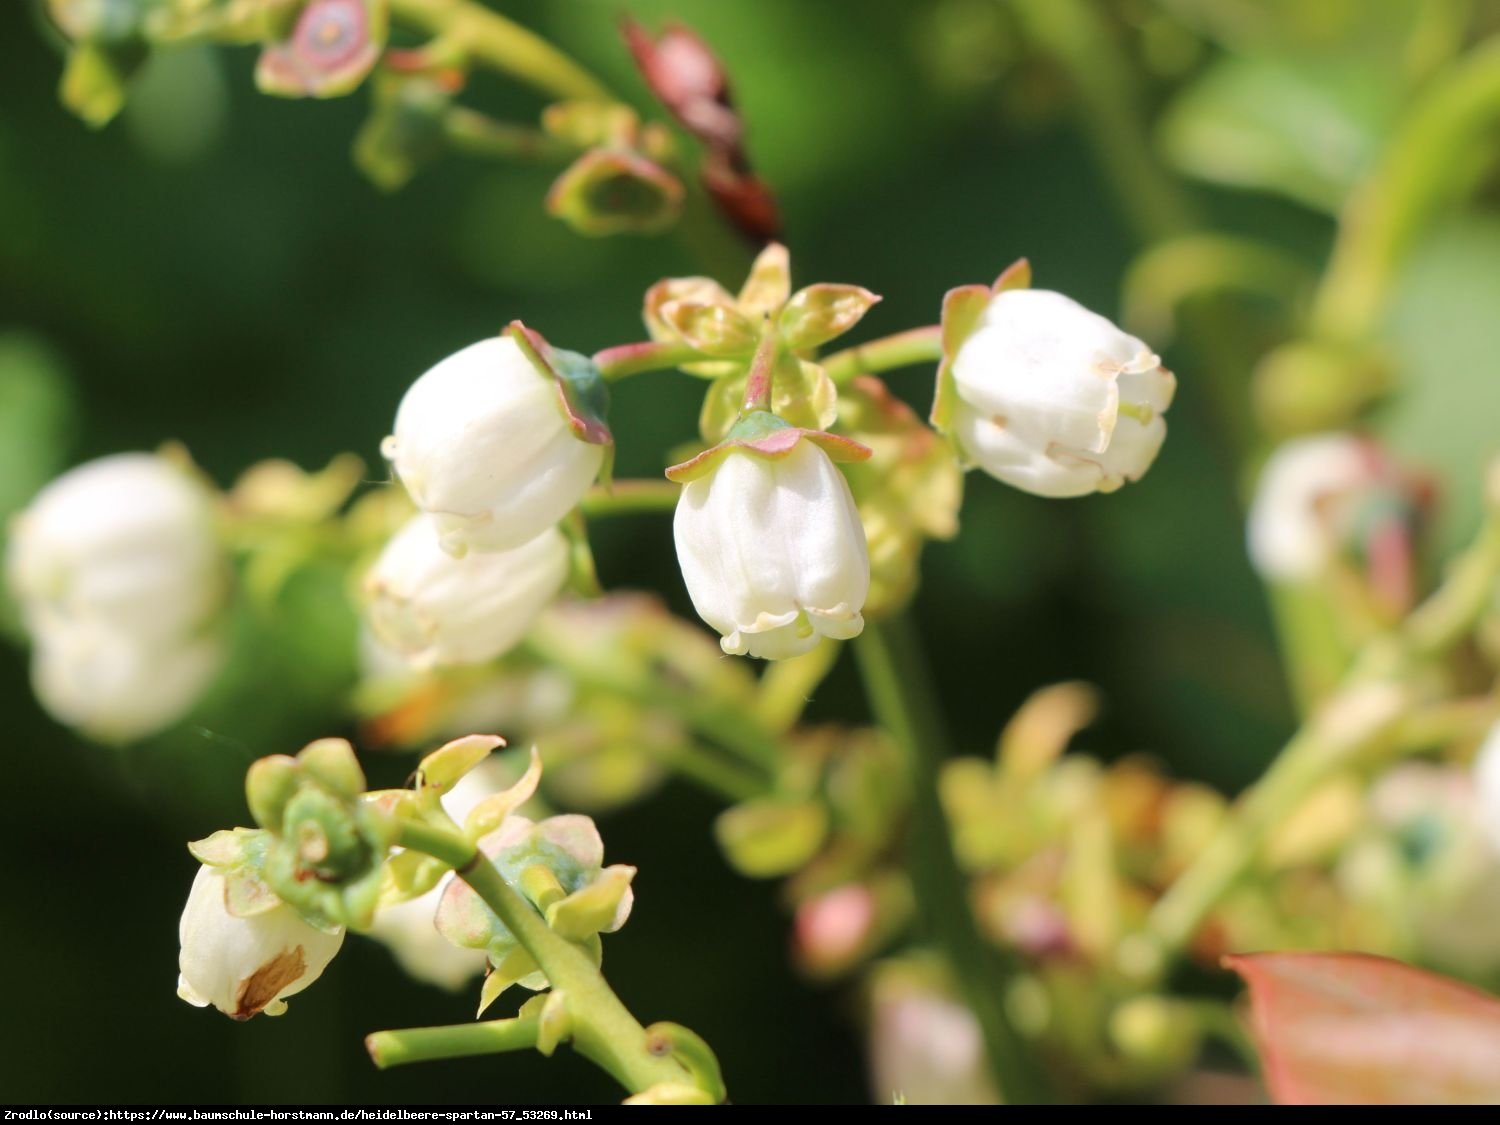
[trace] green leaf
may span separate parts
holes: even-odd
[[[1335,211],[1378,154],[1381,138],[1397,108],[1400,90],[1387,71],[1364,60],[1304,60],[1254,55],[1224,57],[1174,101],[1163,119],[1161,137],[1168,159],[1184,172],[1218,184],[1277,192],[1320,210]]]

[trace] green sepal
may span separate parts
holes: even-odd
[[[1027,289],[1031,287],[1032,279],[1032,270],[1028,259],[1023,257],[1017,259],[1002,271],[990,288],[992,295],[1008,290]]]
[[[802,868],[821,848],[828,834],[829,822],[826,808],[819,802],[768,798],[748,801],[727,810],[715,821],[715,835],[728,860],[743,874],[757,878],[768,878],[789,874]]]
[[[273,840],[271,833],[261,830],[236,828],[214,832],[210,837],[188,843],[189,850],[202,864],[219,869],[225,880],[225,907],[231,915],[237,917],[250,917],[267,912],[281,905],[281,901],[261,875],[267,852]]]
[[[759,332],[756,326],[732,307],[722,304],[672,300],[661,304],[657,313],[673,334],[706,356],[716,358],[746,358],[754,353],[759,341]]]
[[[951,432],[953,412],[956,408],[957,392],[952,373],[952,365],[959,348],[975,330],[994,293],[984,285],[969,285],[950,290],[944,297],[941,324],[942,357],[937,374],[937,381],[930,421],[937,431],[946,435]]]
[[[607,384],[592,361],[580,354],[553,348],[540,334],[517,320],[510,323],[505,331],[517,344],[539,374],[554,381],[558,389],[561,409],[574,436],[587,443],[613,447],[613,438],[606,421],[609,407],[609,393]]]
[[[685,193],[682,182],[656,162],[627,148],[610,146],[588,149],[556,179],[545,200],[546,210],[581,234],[600,237],[623,233],[655,234],[673,225],[681,214]]]
[[[573,1031],[573,1021],[565,993],[557,988],[536,999],[541,1000],[536,1044],[537,1050],[545,1057],[550,1057],[561,1043],[571,1038]]]
[[[530,751],[528,768],[518,780],[505,790],[489,795],[473,807],[467,815],[464,826],[465,835],[472,840],[478,840],[499,828],[510,814],[528,801],[535,794],[542,772],[542,764],[537,748],[533,746]]]
[[[790,267],[788,250],[783,244],[773,242],[767,245],[756,258],[736,300],[741,313],[749,316],[758,315],[777,315],[790,296]]]
[[[802,289],[791,297],[779,315],[778,328],[788,348],[799,350],[819,347],[853,328],[881,298],[865,288],[854,285],[820,283]]]
[[[423,757],[417,768],[417,787],[440,794],[448,792],[465,775],[490,756],[493,751],[506,745],[505,740],[499,736],[474,734],[455,739]]]
[[[120,112],[126,100],[126,85],[148,55],[144,43],[128,41],[117,45],[83,41],[69,51],[59,88],[59,96],[63,105],[91,127],[102,128]]]
[[[773,460],[787,457],[803,439],[820,446],[834,462],[852,462],[865,460],[872,454],[870,449],[848,438],[818,430],[795,427],[768,411],[755,411],[742,418],[730,431],[722,442],[667,470],[666,477],[678,483],[687,483],[708,475],[731,453],[739,452]]]
[[[352,153],[355,164],[376,187],[392,192],[408,183],[421,168],[437,160],[449,147],[444,121],[452,102],[451,85],[427,75],[396,74],[383,69],[374,76],[371,112],[355,136]]]
[[[717,1057],[703,1038],[684,1026],[669,1022],[658,1022],[646,1028],[648,1052],[658,1057],[672,1057],[686,1068],[698,1086],[712,1098],[714,1104],[722,1103],[728,1094]]]
[[[637,869],[628,865],[612,865],[603,869],[592,882],[545,908],[545,917],[549,926],[560,935],[570,940],[580,941],[601,932],[614,932],[623,921],[622,913],[628,914],[628,904],[622,909]]]

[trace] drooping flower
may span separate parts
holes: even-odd
[[[198,1007],[211,1006],[236,1019],[247,1019],[262,1012],[274,1016],[286,1011],[286,999],[305,989],[319,977],[342,945],[344,930],[323,931],[307,923],[294,910],[271,895],[251,914],[237,914],[230,909],[228,877],[222,869],[206,864],[199,868],[179,925],[179,997]]]
[[[13,524],[6,575],[34,644],[33,677],[43,703],[57,718],[103,738],[126,739],[144,736],[170,724],[192,705],[218,668],[221,647],[209,626],[224,597],[226,565],[216,535],[212,496],[187,470],[158,455],[135,453],[106,457],[71,470],[47,486]]]
[[[452,556],[442,551],[434,518],[418,514],[389,542],[365,582],[369,624],[377,640],[417,667],[481,663],[497,657],[514,646],[566,582],[570,556],[565,538],[554,528],[547,528],[534,538],[508,550]]]
[[[724,443],[669,471],[669,476],[685,484],[673,519],[677,554],[690,597],[698,614],[722,635],[723,651],[777,660],[809,651],[821,636],[848,640],[863,630],[862,610],[870,585],[870,568],[864,530],[848,485],[829,453],[846,460],[869,456],[867,449],[843,438],[789,427],[768,413],[751,414]]]
[[[143,644],[116,630],[87,622],[54,626],[38,633],[32,663],[32,681],[38,700],[57,720],[107,742],[128,741],[165,728],[191,708],[217,673],[222,660],[222,646],[213,638],[197,638],[169,644]]]
[[[470,345],[432,367],[409,388],[398,409],[394,433],[381,448],[418,507],[433,516],[443,549],[457,558],[470,549],[481,551],[507,550],[534,539],[572,510],[604,466],[609,434],[601,421],[607,393],[598,373],[584,357],[551,349],[536,335],[514,324],[507,334]]]
[[[933,422],[953,437],[962,456],[1002,482],[1043,497],[1061,498],[1113,491],[1149,470],[1166,436],[1164,414],[1173,399],[1176,379],[1144,343],[1060,293],[1025,288],[1030,270],[1019,262],[991,288],[972,286],[950,291],[943,308],[944,355]]]
[[[1266,463],[1258,480],[1247,528],[1249,554],[1256,569],[1268,582],[1307,583],[1322,577],[1342,554],[1362,558],[1376,587],[1389,592],[1392,603],[1407,603],[1413,594],[1412,528],[1422,515],[1425,489],[1407,475],[1375,441],[1357,434],[1334,432],[1300,438],[1281,445]]]

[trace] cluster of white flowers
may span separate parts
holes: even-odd
[[[216,537],[213,495],[187,469],[160,456],[140,453],[115,455],[82,465],[49,484],[13,522],[7,565],[9,584],[34,643],[33,678],[38,698],[55,717],[107,742],[145,737],[173,723],[193,705],[218,669],[222,648],[212,624],[225,590],[225,563]]]
[[[486,662],[513,648],[567,581],[570,563],[567,542],[556,526],[578,503],[603,466],[604,447],[580,439],[570,427],[556,380],[539,371],[514,338],[507,334],[472,344],[434,365],[409,388],[398,409],[394,432],[381,447],[420,512],[392,538],[366,577],[367,622],[375,641],[417,668]]]

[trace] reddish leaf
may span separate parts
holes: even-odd
[[[1458,982],[1384,958],[1360,954],[1268,953],[1228,956],[1225,965],[1243,975],[1249,987],[1252,1028],[1272,1096],[1283,1104],[1484,1104],[1500,1102],[1500,1000]]]

